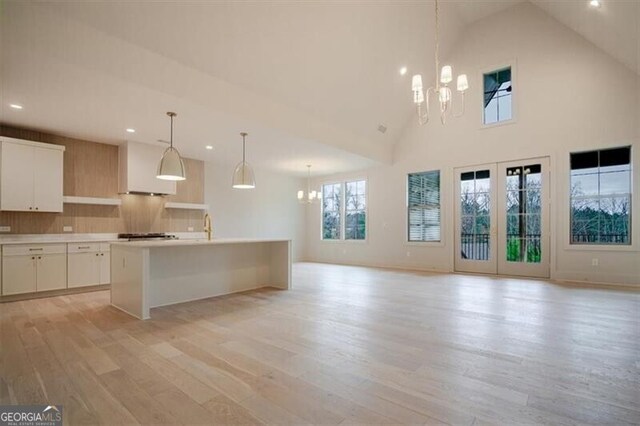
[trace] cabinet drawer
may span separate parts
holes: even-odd
[[[94,252],[98,252],[100,249],[100,243],[68,243],[68,253],[75,253]]]
[[[4,256],[36,255],[41,254],[65,254],[67,248],[65,244],[41,244],[39,245],[33,244],[27,245],[3,245],[2,251]]]

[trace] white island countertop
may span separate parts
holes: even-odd
[[[152,248],[165,247],[211,245],[229,244],[258,243],[289,242],[291,239],[245,238],[212,238],[211,240],[203,239],[178,239],[156,240],[132,241],[121,241],[110,243],[114,245],[133,248]]]

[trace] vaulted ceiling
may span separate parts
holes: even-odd
[[[2,122],[101,142],[118,143],[128,139],[151,143],[168,138],[167,110],[177,111],[176,141],[187,156],[215,161],[238,161],[241,131],[249,131],[249,157],[258,166],[302,175],[308,162],[320,173],[333,173],[391,161],[391,149],[412,117],[409,76],[417,71],[432,78],[434,13],[432,1],[396,2],[207,2],[85,1],[31,2],[6,0],[2,2],[1,35]],[[604,49],[631,68],[638,72],[638,2],[605,2],[598,19],[584,13],[586,1],[548,2],[536,0],[532,2]],[[442,3],[442,55],[446,53],[466,26],[524,0],[482,1],[450,1]],[[23,111],[8,110],[7,103],[25,104]],[[598,31],[613,29],[607,37],[598,37]],[[404,77],[397,72],[402,65],[409,69]],[[133,135],[124,132],[130,126],[137,130]],[[378,125],[386,126],[386,133],[378,132]],[[204,150],[205,145],[214,145],[213,151]]]

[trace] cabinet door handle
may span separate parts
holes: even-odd
[[[29,210],[32,210],[33,208],[34,207],[29,207]]]
[[[78,246],[78,249],[88,249],[91,247],[89,246]]]
[[[38,259],[42,259],[42,257],[40,256],[38,256]]]
[[[29,251],[41,251],[44,249],[42,248],[30,248]]]
[[[35,210],[38,210],[38,207],[35,207]]]
[[[35,257],[32,257],[32,260],[35,260]]]

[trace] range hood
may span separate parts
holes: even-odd
[[[166,147],[134,142],[129,141],[119,146],[119,185],[118,192],[122,194],[171,195],[176,194],[176,181],[171,181],[163,180],[156,178],[158,164]]]

